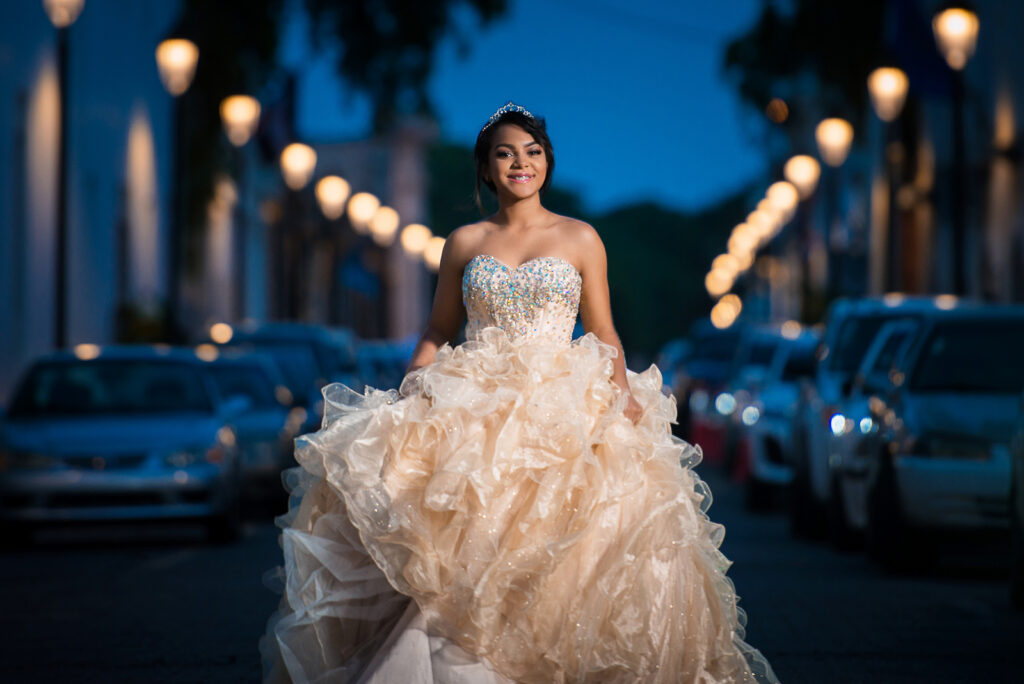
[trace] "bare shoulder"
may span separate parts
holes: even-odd
[[[581,263],[591,262],[594,258],[603,258],[605,252],[603,243],[596,229],[588,223],[578,219],[567,217],[561,217],[559,228],[565,240],[573,246],[573,251],[579,256]]]
[[[477,252],[480,243],[488,229],[488,224],[485,220],[476,223],[464,225],[453,230],[446,239],[445,246],[445,251],[460,268]]]

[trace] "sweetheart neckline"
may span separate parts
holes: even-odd
[[[530,263],[541,260],[553,260],[561,262],[571,267],[578,277],[582,280],[582,275],[578,269],[568,260],[564,258],[556,256],[540,256],[529,259],[514,267],[489,254],[481,253],[471,258],[467,264],[471,263],[481,258],[486,258],[491,260],[513,272],[518,271]]]

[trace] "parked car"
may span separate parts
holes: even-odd
[[[812,382],[805,383],[802,388],[800,407],[797,414],[797,446],[791,454],[794,477],[790,488],[789,509],[791,531],[798,535],[815,535],[824,532],[831,485],[828,463],[830,442],[834,437],[831,426],[833,416],[840,412],[839,404],[849,391],[856,371],[868,346],[885,322],[898,318],[918,318],[927,312],[965,306],[959,299],[946,295],[931,297],[908,297],[901,295],[888,295],[884,297],[834,301],[829,309],[816,372]]]
[[[750,442],[742,437],[750,417],[760,410],[754,404],[755,398],[766,381],[773,358],[785,340],[777,326],[745,327],[731,363],[726,388],[716,396],[714,401],[716,412],[723,418],[715,424],[722,432],[717,442],[723,445],[721,453],[716,460],[721,460],[735,479],[742,482],[747,480],[751,463]]]
[[[1024,393],[1019,398],[1017,417],[1011,448],[1012,473],[1010,485],[1010,503],[1009,508],[1010,530],[1010,595],[1012,605],[1018,610],[1024,610]]]
[[[897,319],[884,324],[869,346],[855,376],[849,393],[840,400],[837,413],[831,419],[830,426],[834,439],[829,442],[830,493],[827,508],[828,533],[831,542],[840,549],[851,549],[859,544],[867,523],[866,498],[867,454],[871,438],[880,427],[872,418],[871,405],[878,395],[884,395],[891,383],[891,374],[911,343],[920,326],[919,321],[911,319]]]
[[[272,359],[264,355],[252,353],[244,354],[219,353],[210,360],[210,369],[220,395],[224,397],[243,397],[248,403],[248,409],[233,420],[241,461],[244,498],[250,501],[266,502],[280,499],[285,494],[280,480],[282,471],[295,465],[293,440],[300,432],[307,415],[301,407],[293,406],[293,399]]]
[[[0,427],[0,523],[5,541],[30,541],[33,529],[41,524],[151,519],[189,519],[204,522],[213,538],[231,539],[239,530],[240,465],[233,422],[248,406],[244,399],[224,400],[206,366],[191,350],[145,347],[80,348],[78,356],[70,352],[55,352],[34,362],[18,384]]]
[[[692,443],[700,445],[709,461],[719,458],[724,451],[724,419],[715,407],[716,399],[726,387],[733,359],[741,338],[743,326],[738,324],[722,329],[715,328],[708,320],[701,319],[692,325],[689,334],[691,349],[689,354],[673,375],[673,392],[678,405],[677,430],[678,434]]]
[[[399,389],[419,338],[416,336],[403,339],[391,340],[374,340],[364,341],[358,346],[356,354],[357,362],[357,374],[363,384],[379,389]],[[357,386],[357,390],[364,389]]]
[[[1024,382],[1024,307],[988,307],[927,316],[922,329],[894,371],[888,392],[871,403],[871,418],[881,426],[867,445],[867,544],[869,555],[891,569],[924,562],[933,557],[944,541],[964,531],[976,537],[987,532],[1006,534],[1009,528],[1008,516],[1011,478],[1010,445]]]
[[[814,374],[819,336],[812,328],[797,329],[796,334],[784,335],[777,347],[759,388],[754,389],[750,403],[739,412],[740,421],[745,429],[741,437],[746,446],[740,451],[748,455],[749,463],[746,467],[745,489],[747,506],[754,509],[767,508],[775,498],[776,492],[790,484],[793,474],[785,455],[795,449],[794,419],[799,403],[800,383]]]

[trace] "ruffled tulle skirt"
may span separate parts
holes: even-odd
[[[625,396],[610,380],[615,349],[589,334],[568,345],[528,339],[511,340],[501,329],[488,328],[472,341],[439,350],[434,363],[407,376],[400,393],[369,389],[362,395],[342,385],[327,386],[323,429],[296,441],[299,466],[285,474],[292,499],[289,513],[280,519],[285,566],[276,573],[284,596],[261,644],[267,680],[303,682],[409,681],[624,682],[719,682],[776,680],[766,660],[743,640],[744,617],[726,571],[731,563],[718,551],[725,529],[706,518],[711,493],[692,470],[701,452],[670,434],[675,402],[663,394],[656,366],[627,378],[644,415],[635,425],[623,415]]]

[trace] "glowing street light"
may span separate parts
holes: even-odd
[[[867,83],[873,108],[880,119],[885,122],[891,122],[898,117],[904,105],[909,85],[908,78],[902,70],[894,67],[882,67],[874,70],[869,76]]]
[[[824,161],[831,166],[838,167],[844,163],[848,155],[852,142],[854,132],[851,124],[842,118],[827,118],[819,123],[815,131],[815,137],[819,150]]]
[[[369,227],[372,238],[377,245],[384,247],[388,247],[394,242],[398,227],[400,223],[400,218],[398,212],[394,209],[388,206],[380,206],[371,219],[369,223]]]
[[[793,216],[799,202],[800,196],[797,187],[793,184],[787,181],[779,181],[770,185],[766,193],[766,198],[769,204],[776,209],[783,218],[783,221],[787,220]]]
[[[309,146],[302,143],[291,143],[283,150],[280,157],[280,165],[285,182],[290,189],[297,191],[305,187],[312,177],[315,168],[317,157],[316,152]]]
[[[315,186],[315,195],[321,211],[328,220],[336,220],[344,214],[346,202],[350,193],[350,184],[342,178],[336,175],[330,175],[321,179]]]
[[[807,155],[796,155],[788,160],[784,166],[783,173],[785,179],[794,185],[797,190],[801,200],[807,199],[815,192],[820,175],[820,166],[817,160]]]
[[[435,236],[430,238],[423,252],[423,259],[429,269],[433,272],[438,272],[444,246],[446,241],[445,237]]]
[[[379,199],[374,195],[368,192],[360,192],[352,196],[347,205],[347,212],[349,220],[356,232],[362,234],[369,232],[369,224],[381,205]]]
[[[260,103],[253,97],[246,95],[232,95],[221,101],[220,108],[220,114],[225,131],[231,143],[236,147],[240,147],[246,144],[257,128],[261,111]]]
[[[432,236],[430,229],[423,225],[414,223],[408,225],[403,228],[400,234],[400,243],[405,253],[412,258],[423,254]]]
[[[725,294],[732,286],[736,277],[723,269],[713,268],[707,274],[705,278],[705,287],[708,293],[712,297],[719,297]]]
[[[962,70],[975,50],[980,21],[975,13],[964,7],[950,7],[938,13],[933,17],[932,26],[938,48],[951,68],[958,71]]]
[[[55,27],[59,29],[67,28],[74,23],[83,9],[85,0],[43,0],[43,7]]]
[[[175,38],[162,41],[156,49],[156,59],[161,80],[166,90],[172,95],[176,97],[187,91],[193,81],[199,56],[199,51],[197,47],[192,41],[182,38]]]

